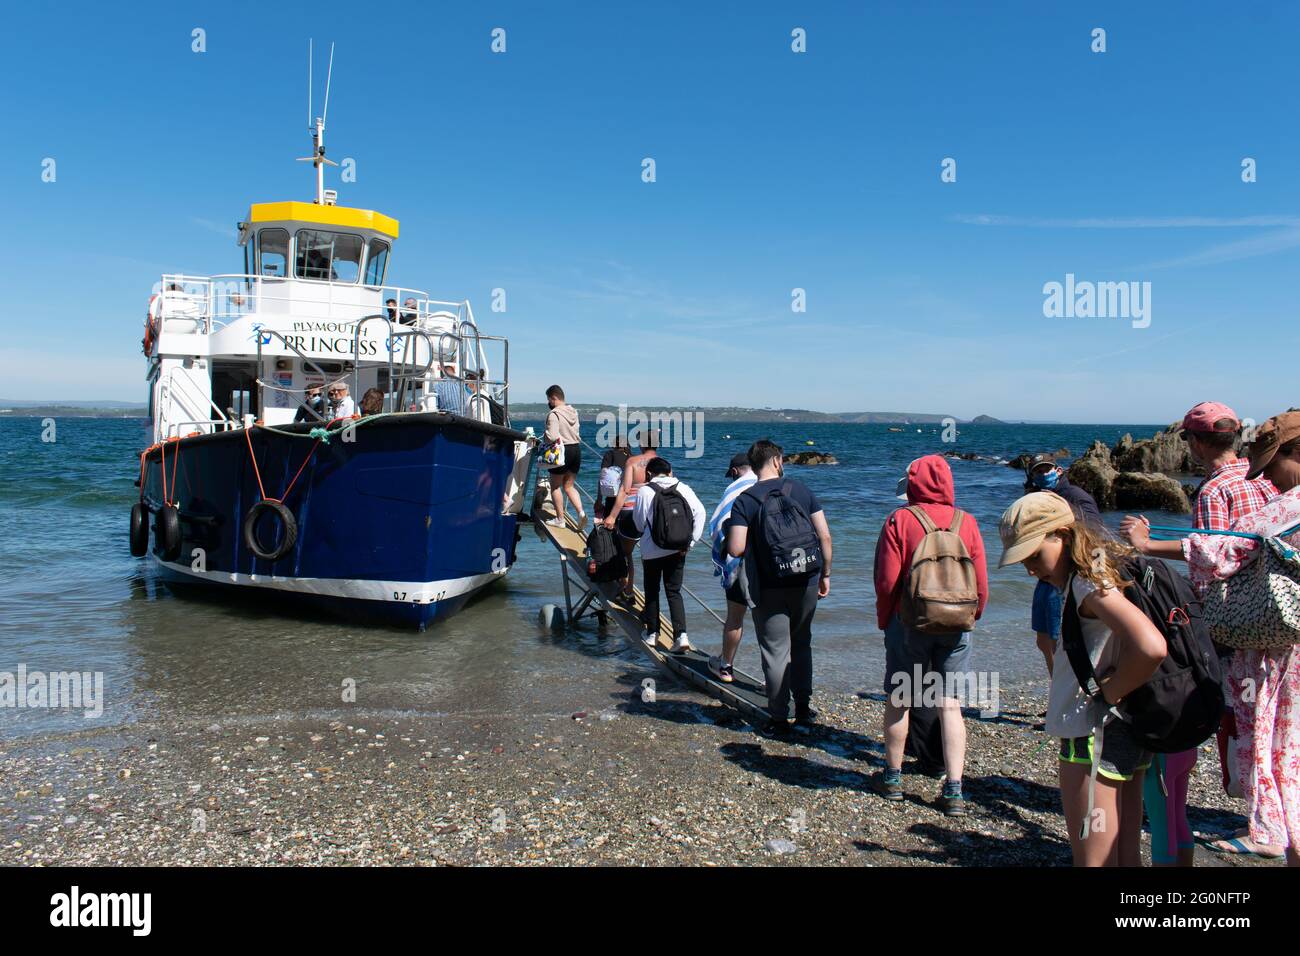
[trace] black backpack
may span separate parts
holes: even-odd
[[[660,548],[671,551],[683,551],[690,547],[694,540],[694,518],[688,503],[678,489],[678,482],[671,485],[663,486],[647,484],[654,491],[653,512],[650,523],[651,539]]]
[[[1168,653],[1147,683],[1132,691],[1115,709],[1142,748],[1159,753],[1176,753],[1197,747],[1217,731],[1224,707],[1220,663],[1201,616],[1201,606],[1188,582],[1161,561],[1136,556],[1124,560],[1122,571],[1135,582],[1122,592],[1155,624],[1166,640]],[[1083,638],[1072,587],[1068,589],[1062,623],[1062,642],[1072,668],[1085,694],[1098,693],[1094,672]]]
[[[791,494],[793,483],[787,478],[781,485],[770,490],[761,500],[757,555],[760,563],[772,578],[778,580],[804,579],[820,570],[822,565],[820,542],[809,516]],[[750,488],[745,493],[757,498]]]
[[[626,574],[627,566],[624,553],[612,530],[605,528],[603,524],[597,523],[587,537],[587,572],[590,579],[596,582],[605,582],[623,578]]]

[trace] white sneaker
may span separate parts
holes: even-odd
[[[648,646],[653,648],[657,646],[658,640],[658,633],[644,632],[642,638],[643,642]]]
[[[586,512],[579,512],[577,520],[577,530],[580,532],[586,527],[588,518]]]
[[[552,527],[557,527],[561,528],[566,527],[566,522],[562,517],[545,520],[545,524]]]
[[[693,646],[690,643],[687,634],[683,632],[677,636],[672,647],[672,653],[679,654],[694,650]]]

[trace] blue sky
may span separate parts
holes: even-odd
[[[389,279],[447,298],[471,298],[484,330],[511,337],[515,400],[536,398],[555,381],[576,401],[897,410],[1086,422],[1172,420],[1195,402],[1214,397],[1259,420],[1300,401],[1294,389],[1300,232],[1298,5],[1255,3],[1238,8],[1189,3],[808,3],[338,4],[24,5],[9,12],[0,47],[5,142],[0,152],[0,204],[18,255],[4,258],[2,397],[144,400],[139,335],[150,286],[163,271],[236,272],[243,267],[232,229],[253,201],[312,198],[306,125],[306,39],[338,42],[327,141],[332,158],[356,160],[357,183],[339,184],[340,203],[385,211],[403,224]],[[1151,325],[1136,329],[1124,318],[1044,318],[1043,286],[1070,273],[1080,280],[1151,282]],[[508,312],[489,312],[490,291],[505,288]],[[492,28],[506,29],[507,53],[490,52]],[[191,52],[192,28],[206,29],[207,53]],[[957,182],[940,182],[943,158],[957,160]],[[1257,160],[1257,182],[1241,182],[1242,158]],[[807,30],[807,53],[791,52],[793,28]],[[41,182],[43,158],[57,160],[57,182]],[[793,288],[806,289],[807,312],[791,312]],[[641,182],[642,158],[655,159],[657,182]],[[1106,53],[1091,52],[1093,28],[1106,29]]]

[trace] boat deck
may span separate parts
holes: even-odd
[[[540,538],[551,543],[560,554],[570,619],[578,619],[593,604],[620,627],[629,643],[651,658],[660,668],[740,713],[746,720],[761,725],[770,720],[763,680],[735,669],[733,683],[724,683],[714,676],[708,666],[709,655],[698,650],[675,655],[664,642],[663,635],[672,634],[671,622],[664,613],[660,615],[660,641],[653,649],[642,641],[641,615],[644,608],[644,595],[640,589],[634,589],[632,602],[619,597],[618,582],[591,582],[586,573],[586,535],[578,530],[572,517],[566,516],[566,526],[562,528],[546,524],[545,520],[555,516],[548,500],[544,510],[534,510],[534,527]],[[572,600],[570,585],[578,586],[584,593],[575,605]]]

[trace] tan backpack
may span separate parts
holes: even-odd
[[[902,594],[900,617],[908,627],[927,633],[954,633],[973,629],[978,609],[978,588],[974,563],[958,532],[965,512],[955,508],[952,522],[947,530],[939,529],[924,510],[914,505],[906,509],[916,517],[926,534],[914,550]]]

